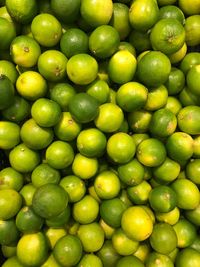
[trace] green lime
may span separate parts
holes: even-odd
[[[4,75],[8,77],[13,84],[15,84],[16,80],[17,80],[18,76],[19,75],[17,70],[14,64],[11,62],[7,60],[0,60],[0,74],[1,76]]]
[[[53,217],[49,219],[46,219],[45,222],[48,227],[52,227],[53,229],[63,227],[69,222],[71,214],[70,206],[68,205],[63,211],[56,216]]]
[[[186,248],[182,250],[181,250],[178,254],[176,258],[176,262],[175,262],[177,267],[186,267],[184,266],[193,267],[198,267],[200,259],[200,253],[197,251],[191,248]]]
[[[10,167],[9,167],[2,169],[0,172],[0,190],[5,189],[13,189],[17,191],[19,191],[22,187],[24,183],[24,178],[22,174],[14,169]]]
[[[15,123],[6,121],[0,121],[0,148],[3,149],[11,149],[15,147],[15,146],[19,144],[20,140],[20,130],[19,126]]]
[[[14,219],[10,219],[8,220],[0,220],[0,244],[3,245],[9,245],[16,244],[19,238],[20,234],[20,233],[17,227]]]
[[[11,81],[8,77],[4,75],[0,75],[0,110],[1,110],[5,109],[9,107],[13,104],[14,100],[14,96],[15,90]]]
[[[94,267],[92,266],[99,267],[103,267],[103,265],[101,259],[97,256],[93,254],[85,254],[81,259],[78,265],[76,266],[79,267]]]
[[[157,110],[164,107],[167,102],[168,93],[168,89],[163,85],[153,88],[148,92],[147,99],[145,106],[144,105],[145,110],[152,111]]]

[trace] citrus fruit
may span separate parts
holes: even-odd
[[[94,183],[94,187],[97,194],[101,199],[111,199],[117,196],[120,190],[120,181],[118,177],[114,172],[108,170],[104,170],[106,171],[103,171],[96,176]]]
[[[97,222],[93,222],[93,223],[86,224],[84,225],[80,225],[78,230],[77,234],[80,239],[83,246],[84,251],[87,252],[95,252],[99,250],[102,246],[104,242],[104,233],[102,228],[101,227]]]
[[[181,91],[179,95],[179,99],[183,107],[185,107],[191,105],[197,105],[197,104],[199,100],[199,96],[194,94],[195,93],[193,93],[186,87],[184,87],[182,91]]]
[[[83,18],[90,26],[95,27],[106,24],[108,24],[112,16],[113,10],[113,2],[110,0],[99,0],[95,1],[91,0],[84,0],[82,1],[81,2],[80,13]],[[107,12],[104,11],[106,10]]]
[[[184,74],[180,69],[173,67],[172,66],[168,79],[165,84],[166,87],[168,91],[169,96],[170,95],[175,95],[180,92],[184,88],[185,82],[185,78]]]
[[[18,213],[16,217],[16,225],[19,230],[24,233],[27,233],[36,232],[40,231],[43,225],[43,221],[44,222],[42,218],[36,214],[35,213],[31,207],[25,206],[18,212]]]
[[[0,148],[3,149],[11,149],[15,147],[20,141],[20,130],[19,126],[15,123],[7,121],[0,121]]]
[[[82,179],[86,179],[86,180],[91,178],[97,173],[98,169],[98,161],[96,158],[92,158],[86,157],[79,153],[78,152],[75,156],[74,160],[72,164],[72,169],[74,174]]]
[[[47,218],[48,219],[55,216],[59,215],[66,207],[68,203],[68,196],[66,192],[61,186],[54,184],[45,184],[36,189],[36,190],[33,197],[32,206],[35,213],[43,218]]]
[[[177,198],[177,206],[182,209],[187,210],[191,210],[197,208],[200,198],[198,187],[191,181],[187,179],[177,179],[171,184],[171,188],[175,191]]]
[[[80,260],[82,255],[82,245],[80,240],[78,237],[71,235],[67,235],[58,240],[53,250],[53,254],[57,262],[63,266],[68,266],[77,264]]]
[[[19,262],[18,258],[14,255],[15,256],[10,257],[4,262],[2,266],[5,267],[9,267],[13,266],[18,267],[23,267],[23,265]]]
[[[176,132],[169,136],[167,140],[166,145],[167,152],[170,158],[176,161],[183,161],[188,159],[192,156],[193,152],[193,141],[192,137],[188,134],[184,132]]]
[[[62,111],[68,111],[68,105],[71,99],[75,94],[76,92],[75,90],[70,84],[66,83],[56,83],[50,90],[50,99],[58,103]]]
[[[151,122],[152,113],[151,113],[148,111],[143,109],[139,109],[129,113],[128,116],[129,127],[133,130],[134,133],[140,133],[138,134],[145,133],[146,133],[149,128],[150,120]]]
[[[105,223],[114,228],[116,228],[120,227],[121,223],[121,219],[122,215],[126,208],[125,203],[124,205],[123,201],[118,198],[111,198],[113,199],[103,200],[100,206],[100,213],[101,217]]]
[[[69,202],[75,202],[80,201],[85,194],[86,190],[85,184],[84,183],[79,177],[72,175],[64,177],[63,177],[60,182],[60,186],[64,188],[67,193],[69,198]]]
[[[146,260],[150,252],[150,246],[148,242],[144,241],[142,242],[140,242],[138,247],[136,251],[133,255],[135,256],[143,262],[143,263],[147,261]]]
[[[59,120],[61,116],[61,110],[59,104],[58,105],[55,101],[44,98],[40,98],[34,102],[31,108],[31,114],[36,123],[42,127],[51,127],[58,123]]]
[[[106,240],[107,239],[111,239],[114,232],[115,232],[115,228],[112,227],[106,223],[105,222],[102,218],[101,218],[99,222],[100,225],[104,232]]]
[[[24,178],[22,174],[19,172],[10,167],[8,167],[3,169],[0,172],[0,190],[5,189],[13,189],[17,191],[19,191],[22,187],[24,182]]]
[[[118,32],[120,36],[120,40],[123,40],[129,35],[131,28],[129,20],[129,7],[122,3],[114,3],[113,6],[113,12],[110,23],[109,24],[115,28]]]
[[[199,14],[200,12],[200,4],[198,0],[192,1],[194,2],[183,0],[179,0],[178,3],[179,6],[183,12],[187,15],[192,15]],[[190,5],[192,2],[192,6]]]
[[[185,22],[185,17],[183,11],[179,7],[172,5],[169,4],[169,5],[164,6],[159,9],[159,18],[161,19],[168,18],[172,18],[176,19],[182,24],[186,23]]]
[[[48,183],[51,183],[58,184],[60,180],[60,175],[59,171],[53,168],[46,163],[42,163],[35,168],[31,174],[31,179],[32,183],[36,188]]]
[[[25,173],[33,171],[35,168],[40,162],[40,157],[39,153],[27,147],[25,144],[21,143],[12,149],[9,154],[9,159],[11,166],[11,167],[20,172]]]
[[[108,132],[113,132],[117,131],[120,127],[124,119],[124,115],[122,109],[117,105],[113,103],[105,103],[99,106],[99,113],[94,121],[97,128],[103,132],[110,133]]]
[[[0,219],[2,220],[6,220],[10,219],[16,215],[21,207],[22,203],[22,198],[21,196],[16,190],[12,189],[3,189],[1,190],[0,191]]]
[[[41,127],[36,123],[34,119],[28,119],[22,126],[20,132],[20,136],[22,140],[26,146],[32,149],[37,150],[43,149],[49,146],[49,145],[53,140],[54,135],[52,129],[48,128]]]
[[[193,15],[188,17],[187,16],[185,23],[184,27],[185,27],[186,40],[186,44],[189,46],[196,46],[200,44],[200,38],[198,32],[199,34],[200,22],[200,15]]]
[[[27,118],[30,114],[30,105],[28,101],[27,101],[22,97],[18,95],[15,95],[14,98],[14,102],[8,107],[3,110],[2,111],[3,118],[4,118],[7,120],[17,123],[21,122]]]
[[[173,96],[169,96],[167,100],[167,102],[165,106],[165,108],[169,110],[176,115],[177,115],[182,108],[182,104],[181,103],[177,98]]]
[[[27,71],[21,74],[20,74],[16,82],[16,88],[19,94],[26,99],[29,100],[33,101],[37,99],[45,96],[47,91],[47,85],[46,81],[40,73],[33,71]]]
[[[159,263],[159,267],[174,267],[174,264],[169,256],[159,253],[155,252],[151,252],[148,257],[146,263],[146,267],[154,267],[158,266]]]
[[[126,267],[131,266],[140,267],[144,267],[144,265],[141,260],[136,257],[137,256],[131,255],[133,256],[128,256],[122,257],[122,258],[118,260],[116,267]]]
[[[57,261],[56,261],[54,256],[52,255],[54,254],[50,254],[50,255],[47,259],[41,266],[42,267],[60,267],[60,263],[59,265]]]
[[[177,121],[176,117],[170,110],[163,108],[154,112],[151,118],[150,124],[149,127],[150,132],[155,136],[161,137],[165,137],[169,136],[173,133],[175,132],[177,125]]]
[[[43,14],[39,14],[36,16],[34,18],[31,23],[31,31],[35,40],[41,45],[45,47],[52,47],[56,45],[60,40],[62,35],[62,28],[60,23],[56,18],[56,17],[50,14],[45,13]]]
[[[177,118],[178,124],[178,128],[179,126],[180,130],[188,134],[197,135],[200,133],[200,120],[199,122],[200,116],[199,117],[200,111],[200,107],[191,105],[192,106],[189,106],[182,108],[178,114]]]
[[[164,19],[160,19],[154,26],[151,32],[150,37],[151,43],[154,50],[158,50],[164,53],[165,54],[171,54],[176,52],[183,46],[185,39],[185,32],[184,28],[180,22],[176,19],[172,18],[166,18]]]
[[[70,28],[69,30],[68,28],[62,36],[60,42],[60,48],[62,53],[68,58],[69,58],[77,54],[86,53],[88,52],[89,45],[88,44],[88,37],[86,33],[80,29],[78,28]]]
[[[37,266],[37,265],[41,266],[46,259],[48,255],[48,248],[45,236],[42,232],[38,232],[36,233],[26,234],[21,237],[17,245],[17,257],[22,264],[29,266]]]
[[[112,160],[117,163],[122,164],[129,162],[133,157],[135,155],[135,151],[136,149],[135,144],[132,138],[126,133],[119,132],[114,134],[108,139],[107,146],[107,153],[108,155],[111,159]]]
[[[27,24],[31,22],[34,17],[37,13],[37,1],[33,0],[30,1],[26,0],[20,1],[6,0],[5,4],[8,11],[12,18],[14,18],[14,20],[22,24]]]
[[[180,172],[181,168],[179,164],[175,161],[174,161],[167,157],[163,163],[159,166],[154,168],[153,170],[153,174],[155,178],[155,180],[162,184],[167,184],[175,180],[178,176]],[[170,176],[168,175],[170,172]]]
[[[174,192],[175,191],[168,186],[162,185],[160,186],[158,186],[152,189],[149,195],[149,201],[150,205],[154,211],[159,212],[168,212],[172,210],[176,207],[177,201],[176,193]]]
[[[14,219],[11,219],[7,220],[0,220],[0,244],[3,245],[7,245],[16,244],[17,240],[18,241],[20,233],[16,226],[15,221]]]
[[[63,228],[52,228],[50,227],[45,230],[45,235],[47,239],[47,241],[51,249],[53,249],[54,248],[57,241],[64,236],[66,236],[67,233],[65,229]]]
[[[180,217],[180,212],[179,208],[175,207],[174,209],[168,212],[156,212],[155,217],[156,215],[156,219],[160,222],[162,222],[172,225],[176,224],[179,221]]]
[[[110,94],[110,90],[109,86],[107,82],[103,80],[98,79],[95,80],[87,86],[86,90],[87,94],[88,94],[93,97],[101,104],[108,102]]]
[[[103,265],[101,259],[97,256],[93,254],[85,254],[81,259],[78,265],[76,266],[79,267],[94,267],[92,266],[99,267],[103,267]]]
[[[191,180],[193,182],[198,185],[199,184],[200,184],[199,178],[200,164],[200,159],[192,159],[186,166],[186,174],[187,178]]]
[[[197,85],[200,78],[200,65],[196,65],[192,67],[188,72],[186,78],[188,89],[190,91],[196,95],[200,96],[200,93]]]
[[[4,49],[9,49],[11,43],[16,36],[16,31],[14,26],[13,23],[9,22],[7,19],[0,17],[0,37],[2,41],[1,40],[0,49],[6,50]]]
[[[97,157],[101,156],[105,152],[107,141],[106,136],[99,130],[95,128],[88,128],[90,129],[86,129],[80,132],[77,138],[77,147],[80,153],[85,156],[88,157]]]
[[[152,220],[150,216],[145,210],[145,209],[140,206],[134,206],[127,208],[122,215],[121,224],[122,229],[128,237],[132,239],[137,241],[141,241],[145,240],[152,234],[153,228],[153,224]]]
[[[152,189],[150,184],[147,181],[143,180],[142,182],[138,184],[127,188],[128,197],[129,197],[131,201],[135,204],[141,205],[147,203],[149,197],[149,193],[150,193]]]
[[[116,266],[117,262],[121,257],[116,251],[113,246],[111,240],[105,240],[104,244],[103,245],[99,251],[97,253],[98,256],[101,260],[103,264],[104,265],[109,267]]]
[[[123,50],[127,50],[131,53],[132,53],[135,58],[136,56],[136,50],[134,46],[130,43],[126,41],[121,41],[119,46],[118,49],[119,51]]]
[[[0,76],[4,75],[7,76],[8,80],[9,79],[14,85],[17,79],[19,74],[18,73],[14,64],[11,62],[7,60],[0,60]]]
[[[97,201],[91,196],[89,195],[85,195],[82,199],[77,202],[73,204],[72,213],[73,213],[73,217],[75,220],[75,221],[80,223],[81,224],[85,224],[92,223],[97,218],[99,211],[99,205]]]
[[[159,13],[159,9],[156,1],[152,0],[149,1],[145,0],[135,0],[131,5],[129,11],[129,18],[131,26],[135,29],[139,31],[143,31],[144,32],[151,28],[157,22]]]
[[[61,115],[60,119],[57,123],[54,128],[54,132],[57,137],[61,140],[66,141],[71,141],[75,139],[78,135],[80,132],[82,127],[80,123],[76,122],[72,117],[70,113],[71,112],[62,112]]]
[[[95,57],[103,59],[112,56],[117,50],[120,43],[120,39],[118,31],[113,27],[109,25],[103,25],[94,29],[91,34],[89,38],[89,48],[92,53]]]
[[[141,183],[144,177],[144,168],[142,164],[136,159],[132,159],[132,160],[125,164],[121,164],[117,169],[120,180],[124,183],[130,186],[133,186]]]
[[[66,78],[66,65],[68,60],[67,59],[64,54],[59,51],[55,50],[47,50],[40,55],[38,59],[38,69],[41,75],[43,75],[45,79],[52,82],[56,82],[61,81],[65,78]]]
[[[147,139],[142,141],[138,146],[136,151],[136,155],[139,162],[148,167],[156,167],[162,164],[166,158],[166,151],[165,147],[163,143],[157,139],[153,138],[149,138]]]
[[[70,23],[74,21],[78,18],[81,1],[79,0],[73,1],[75,0],[67,1],[67,2],[62,0],[56,1],[58,0],[51,0],[50,2],[50,6],[52,10],[55,14],[58,19],[65,23]]]
[[[0,75],[0,110],[2,110],[9,107],[13,104],[14,100],[14,96],[15,90],[12,83],[8,77],[4,75]]]
[[[166,55],[159,51],[150,51],[142,57],[140,61],[138,62],[137,75],[140,81],[146,85],[147,86],[156,87],[166,82],[169,76],[171,69],[171,65],[170,61]]]
[[[133,79],[135,72],[136,72],[137,62],[133,54],[126,50],[120,50],[122,51],[118,51],[110,58],[108,66],[108,70],[109,78],[114,82],[119,84],[123,84],[129,82]]]
[[[35,66],[39,57],[41,53],[41,49],[39,45],[32,37],[21,35],[22,36],[17,36],[12,42],[10,46],[10,50],[11,56],[15,64],[16,64],[22,67],[27,67],[27,68]]]
[[[200,253],[197,251],[191,248],[186,248],[182,250],[177,254],[176,263],[175,261],[177,267],[198,267],[200,259]]]
[[[139,245],[139,242],[132,240],[126,236],[126,235],[122,229],[120,228],[113,233],[112,238],[112,243],[114,248],[117,252],[120,255],[125,256],[133,254],[137,249]]]
[[[176,231],[177,241],[177,247],[182,248],[184,248],[190,246],[194,241],[197,235],[196,229],[194,225],[192,223],[185,219],[181,219],[173,226],[175,233]]]
[[[36,187],[35,187],[30,183],[26,183],[28,184],[24,185],[20,191],[20,193],[23,199],[23,204],[26,206],[31,206],[32,204],[32,199],[35,192],[36,191]]]
[[[150,111],[157,110],[161,108],[166,104],[168,95],[168,90],[165,85],[161,85],[148,91],[147,100],[144,107],[146,111],[147,110]]]
[[[129,37],[129,42],[139,53],[144,51],[145,52],[151,49],[151,44],[149,36],[149,33],[145,32],[142,32],[138,30],[135,30],[133,29],[130,34]]]
[[[63,169],[69,166],[73,161],[74,157],[74,153],[73,149],[69,143],[62,141],[59,140],[55,141],[49,145],[46,151],[46,160],[48,164],[52,167],[56,169]]]
[[[48,227],[52,227],[54,229],[58,228],[63,227],[69,222],[71,214],[70,206],[68,204],[67,207],[60,213],[56,216],[52,217],[53,218],[47,219],[46,218],[45,223]]]
[[[163,254],[168,254],[174,250],[176,248],[177,244],[177,240],[176,233],[172,226],[166,223],[159,223],[154,226],[153,231],[150,237],[150,242],[153,249],[157,252]]]
[[[184,74],[188,74],[187,73],[190,69],[191,67],[195,65],[199,65],[200,63],[200,56],[198,52],[189,52],[183,59],[180,64],[180,68]]]
[[[88,54],[84,53],[80,53],[73,56],[68,60],[66,68],[67,68],[67,74],[69,78],[73,83],[81,85],[87,85],[95,80],[97,76],[98,70],[98,66],[97,62],[94,57],[93,57]]]
[[[119,88],[116,95],[116,100],[118,105],[125,111],[130,112],[140,109],[144,107],[147,100],[148,91],[146,87],[141,84],[137,82],[128,82],[119,87]]]
[[[180,62],[185,56],[187,52],[188,47],[187,46],[185,41],[183,45],[177,52],[175,52],[169,55],[169,58],[172,64],[175,64]]]

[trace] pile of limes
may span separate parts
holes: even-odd
[[[0,241],[3,267],[167,267],[200,267],[200,61],[200,0],[13,0],[0,0],[0,221]]]

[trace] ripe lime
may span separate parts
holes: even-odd
[[[188,89],[190,91],[194,94],[200,96],[199,88],[198,88],[197,84],[199,83],[200,79],[200,64],[198,65],[196,65],[191,68],[188,72],[186,77]]]
[[[200,253],[197,251],[191,248],[186,248],[182,250],[178,253],[178,254],[176,258],[176,262],[175,262],[177,267],[188,267],[192,266],[193,267],[197,267],[199,266],[200,258]]]
[[[147,100],[144,107],[146,111],[147,110],[150,111],[157,110],[165,106],[165,105],[167,101],[168,94],[168,90],[165,85],[160,85],[162,86],[159,86],[150,90],[149,91],[147,96]]]
[[[24,182],[24,178],[22,174],[19,172],[10,167],[8,167],[3,169],[0,172],[0,190],[5,189],[13,189],[17,191],[19,191],[22,187]]]
[[[101,104],[108,102],[110,94],[110,90],[109,86],[107,82],[103,80],[98,79],[95,80],[87,86],[86,90],[87,94],[88,94],[93,97]]]
[[[8,21],[7,19],[0,17],[0,36],[1,40],[0,49],[4,50],[9,49],[11,43],[16,36],[16,32],[14,24]]]
[[[169,4],[169,5],[164,6],[159,9],[159,18],[161,19],[168,18],[172,18],[176,19],[182,24],[186,23],[185,22],[185,17],[183,12],[179,7],[172,5]]]
[[[3,149],[11,149],[15,147],[20,141],[20,130],[19,126],[15,123],[6,121],[0,121],[0,148]]]
[[[18,73],[14,64],[11,62],[7,60],[0,60],[0,76],[4,75],[7,76],[8,80],[9,79],[14,85],[17,79],[19,74]]]
[[[15,223],[15,221],[14,219],[11,219],[7,220],[0,220],[0,244],[3,245],[8,245],[8,246],[12,244],[16,244],[19,238],[20,234],[18,229]]]
[[[2,110],[9,107],[13,104],[14,100],[14,96],[15,90],[12,83],[8,77],[4,75],[0,75],[0,110]]]
[[[173,67],[172,68],[167,81],[166,81],[165,85],[168,91],[168,94],[171,95],[175,95],[179,93],[184,87],[185,83],[185,78],[184,74],[180,69]]]
[[[149,128],[150,120],[151,122],[152,113],[149,112],[149,111],[142,109],[138,110],[136,110],[132,112],[129,113],[128,116],[129,127],[133,130],[134,133],[139,133],[139,134],[143,133],[143,134],[147,132]]]
[[[136,257],[137,256],[131,255],[133,256],[128,256],[122,257],[122,258],[118,260],[116,267],[127,267],[131,266],[138,267],[144,267],[144,265],[141,260]]]
[[[93,254],[85,254],[81,259],[81,260],[77,266],[78,267],[94,267],[92,266],[99,267],[103,267],[103,265],[101,259],[97,256]]]

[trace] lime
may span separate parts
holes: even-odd
[[[8,77],[4,75],[0,75],[0,110],[2,110],[9,107],[13,104],[14,100],[14,96],[15,90],[12,83]]]
[[[60,175],[59,171],[53,168],[46,163],[42,163],[35,168],[31,174],[31,180],[33,185],[37,188],[45,184],[49,183],[58,184],[60,180]]]
[[[147,100],[144,108],[147,110],[151,111],[160,109],[160,108],[164,107],[167,101],[168,93],[169,92],[166,86],[162,85],[160,86],[159,86],[150,90],[149,91],[147,96]]]
[[[175,114],[173,115],[177,115],[182,108],[182,104],[181,103],[177,98],[173,96],[169,96],[167,99],[167,104],[166,102],[165,108],[169,110],[173,113]]]
[[[41,266],[46,259],[47,259],[48,253],[48,247],[45,236],[42,232],[38,232],[36,233],[26,234],[21,237],[17,245],[17,256],[21,263],[26,266]]]
[[[36,189],[33,198],[32,206],[35,213],[43,218],[47,218],[48,219],[55,216],[59,215],[66,207],[68,203],[68,196],[66,192],[61,186],[54,184],[45,184]]]
[[[176,266],[179,267],[186,267],[186,266],[190,267],[190,266],[194,267],[198,267],[200,259],[200,253],[197,251],[191,248],[186,248],[182,250],[178,253],[178,254],[176,258]]]
[[[0,148],[3,149],[11,149],[15,147],[20,141],[20,130],[19,126],[15,123],[6,121],[0,121]]]
[[[63,227],[69,222],[71,214],[70,206],[68,204],[67,207],[60,213],[58,215],[46,220],[45,222],[47,226],[52,227],[54,229],[61,227]]]
[[[169,5],[164,6],[159,9],[159,18],[161,19],[168,18],[172,18],[176,19],[182,24],[186,23],[185,22],[185,17],[183,12],[179,7],[172,5],[169,4]]]
[[[200,63],[200,56],[198,52],[189,52],[183,59],[181,62],[180,67],[180,68],[184,74],[188,74],[187,73],[191,67],[195,65],[199,65]]]
[[[101,259],[97,256],[93,254],[85,254],[81,259],[78,265],[76,266],[79,267],[94,267],[92,266],[99,267],[103,267],[103,265]]]
[[[126,133],[119,132],[114,134],[108,139],[107,146],[107,153],[108,155],[111,159],[113,161],[116,163],[123,164],[128,162],[132,159],[135,154],[135,150],[136,150],[135,144],[131,136]]]
[[[97,218],[99,211],[99,205],[97,201],[91,196],[89,195],[85,195],[81,200],[75,203],[74,203],[72,211],[73,215],[73,217],[75,220],[75,221],[80,223],[81,224],[85,224],[92,223]]]
[[[108,267],[116,266],[117,262],[121,257],[116,251],[113,246],[111,240],[106,240],[101,248],[97,253],[98,257],[102,260],[103,265],[107,266]]]
[[[51,127],[55,125],[59,120],[61,116],[61,111],[60,107],[55,101],[44,98],[40,98],[34,102],[31,108],[31,114],[33,118],[36,122],[39,125],[43,127]]]
[[[151,44],[149,36],[149,32],[142,32],[138,30],[133,29],[129,35],[129,41],[133,46],[139,53],[145,51],[145,52],[151,49]]]
[[[103,59],[107,58],[113,55],[117,50],[120,43],[120,39],[118,31],[113,27],[109,25],[103,25],[94,29],[91,34],[89,38],[89,48],[93,55],[98,58]]]
[[[78,135],[80,132],[82,127],[80,123],[76,122],[72,117],[70,113],[71,112],[62,112],[61,115],[60,119],[54,128],[55,135],[61,140],[66,141],[71,141],[75,139]]]
[[[140,206],[134,206],[127,208],[124,212],[122,216],[121,225],[122,229],[128,237],[137,241],[142,241],[146,239],[151,235],[153,228],[153,223],[151,218],[149,214]]]
[[[7,220],[0,220],[0,244],[3,245],[7,245],[16,244],[17,240],[18,241],[20,233],[19,232],[18,228],[16,226],[15,221],[14,219],[11,219]]]
[[[50,254],[50,255],[47,259],[42,265],[41,267],[59,267],[62,265],[58,264],[58,263],[55,259],[53,255],[54,254]]]
[[[69,30],[68,28],[62,36],[60,42],[60,48],[62,53],[68,58],[69,58],[77,54],[86,53],[88,52],[89,45],[88,44],[88,37],[86,33],[80,29],[78,28],[70,28]],[[56,2],[55,0],[53,1]],[[77,0],[79,1],[81,0]]]
[[[8,78],[14,85],[16,81],[18,77],[18,75],[19,75],[15,66],[13,63],[7,60],[0,60],[0,76],[4,75],[8,77]]]
[[[200,64],[198,65],[196,65],[191,68],[188,72],[186,77],[188,89],[190,91],[194,94],[200,96],[199,90],[197,84],[199,82],[200,78]]]
[[[118,198],[113,198],[111,199],[105,200],[101,203],[100,208],[100,213],[101,217],[105,223],[114,228],[119,228],[121,224],[121,220],[123,212],[126,210],[126,207],[122,200],[121,200]]]
[[[126,267],[131,266],[140,267],[144,267],[144,265],[141,260],[136,257],[137,256],[131,255],[133,256],[128,256],[122,257],[122,258],[118,260],[116,267]]]
[[[197,15],[193,15],[186,18],[184,27],[185,29],[186,39],[186,44],[189,46],[196,46],[200,44],[200,38],[198,32],[199,34],[200,22],[200,16],[199,14]]]
[[[139,109],[129,113],[128,116],[129,127],[133,130],[134,133],[143,134],[147,132],[149,128],[150,120],[151,122],[152,113],[151,113],[148,111],[143,109]]]
[[[149,0],[136,0],[131,4],[129,12],[129,18],[131,26],[135,29],[139,31],[143,31],[144,32],[151,28],[157,22],[159,13],[159,9],[156,1],[152,0],[148,1]]]
[[[11,43],[16,36],[16,32],[14,24],[8,21],[7,19],[0,17],[0,36],[1,40],[2,40],[0,45],[0,49],[4,50],[9,49]]]
[[[146,267],[157,267],[159,262],[159,267],[174,267],[174,264],[169,256],[159,253],[155,252],[151,252],[148,257],[146,263]]]
[[[105,171],[103,171],[96,176],[94,183],[94,187],[97,194],[101,199],[111,199],[117,196],[120,190],[120,181],[118,177],[114,172],[107,170]]]
[[[192,159],[186,166],[186,174],[187,178],[191,180],[193,182],[198,185],[200,184],[199,176],[200,168],[200,159]]]
[[[94,81],[96,79],[98,71],[98,66],[97,62],[94,57],[93,57],[88,54],[84,53],[80,53],[73,56],[68,60],[66,68],[67,68],[67,74],[69,78],[73,83],[81,85],[87,85]]]
[[[11,167],[20,172],[25,173],[33,171],[35,168],[40,162],[40,158],[39,153],[29,148],[24,144],[23,143],[18,145],[11,150],[9,154],[9,162],[10,160]]]
[[[179,221],[180,217],[180,212],[179,208],[175,207],[174,209],[168,212],[156,212],[155,217],[156,215],[156,219],[160,222],[162,222],[172,225],[176,224]]]
[[[140,61],[138,63],[137,75],[140,81],[146,85],[152,87],[156,87],[166,82],[169,76],[171,69],[171,65],[170,61],[166,55],[159,51],[150,51],[142,57]]]
[[[187,15],[192,15],[199,14],[200,12],[200,4],[198,0],[192,1],[194,2],[183,0],[179,0],[178,2],[179,6],[183,12]],[[190,6],[191,2],[194,5]]]
[[[78,177],[73,175],[69,175],[62,178],[60,182],[60,186],[63,187],[68,194],[69,200],[69,202],[75,202],[80,201],[85,194],[86,190],[85,183]]]
[[[65,237],[67,233],[65,229],[63,228],[54,228],[48,227],[50,228],[45,229],[45,235],[47,239],[49,245],[52,250],[55,246],[55,245],[59,239],[61,239],[64,235]]]
[[[197,135],[200,133],[200,120],[199,122],[200,116],[199,117],[200,111],[200,107],[191,105],[192,106],[189,106],[182,108],[178,114],[177,118],[178,122],[178,126],[180,129],[182,131],[188,134]]]
[[[108,102],[110,94],[110,90],[109,86],[107,82],[103,80],[98,79],[95,80],[87,86],[86,90],[87,94],[88,94],[93,97],[101,104]]]
[[[118,51],[113,55],[109,61],[108,67],[108,71],[109,77],[112,81],[119,84],[123,84],[132,81],[135,74],[137,65],[137,62],[133,54],[127,50],[121,50],[119,51]]]
[[[47,50],[40,55],[38,59],[38,69],[41,75],[45,76],[43,77],[48,81],[55,82],[62,81],[65,77],[66,79],[66,65],[68,61],[64,54],[62,52],[55,50]]]
[[[36,189],[31,183],[27,183],[29,184],[24,185],[20,191],[20,193],[23,199],[23,204],[26,206],[31,206],[32,204],[32,199],[34,194],[36,190]]]
[[[8,167],[3,169],[0,172],[0,190],[5,189],[13,189],[17,191],[19,191],[22,187],[24,182],[24,178],[22,174],[19,172],[10,167]]]
[[[62,28],[60,23],[56,18],[56,17],[50,14],[45,13],[43,14],[39,14],[36,16],[34,18],[31,23],[31,31],[35,40],[41,45],[47,47],[52,47],[56,45],[60,40],[62,35]]]
[[[135,204],[141,205],[147,203],[149,196],[150,191],[151,193],[152,188],[150,184],[147,181],[143,180],[142,182],[138,184],[127,188],[127,191],[129,199]]]
[[[102,246],[104,242],[104,232],[100,225],[96,222],[93,222],[93,223],[82,225],[80,225],[77,234],[80,239],[83,246],[84,251],[87,252],[95,252],[99,250]]]
[[[113,10],[113,2],[110,0],[99,0],[95,1],[91,0],[83,0],[81,1],[81,5],[80,12],[82,17],[90,26],[95,27],[106,24],[108,24],[112,16]],[[106,13],[105,11],[106,9]]]
[[[48,164],[52,167],[56,169],[62,169],[66,168],[72,164],[74,157],[74,153],[73,149],[69,143],[62,141],[58,141],[60,140],[56,141],[55,141],[49,145],[46,151],[46,160]]]

